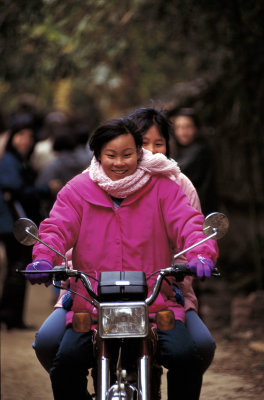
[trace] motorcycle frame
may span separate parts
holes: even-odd
[[[137,387],[135,388],[137,391],[137,400],[150,400],[151,396],[151,366],[155,354],[157,337],[154,327],[150,327],[148,337],[138,338],[138,348],[134,351],[137,351]],[[108,393],[112,387],[110,379],[111,372],[110,369],[111,350],[110,348],[112,339],[102,339],[95,329],[93,340],[94,350],[97,362],[97,380],[96,389],[97,387],[96,396],[97,400],[112,400]],[[128,338],[124,338],[119,340],[125,341],[130,339]],[[126,397],[127,400],[132,400],[132,398]]]

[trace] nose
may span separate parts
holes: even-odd
[[[146,145],[144,145],[144,147],[145,149],[151,151],[154,155],[155,153],[154,145],[150,144]]]
[[[118,167],[121,166],[125,165],[124,164],[124,160],[123,157],[116,157],[114,161],[114,165]]]

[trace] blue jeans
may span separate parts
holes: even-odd
[[[185,317],[185,323],[187,330],[190,334],[192,339],[196,345],[198,351],[202,361],[201,366],[201,371],[204,373],[208,368],[213,360],[215,352],[216,346],[215,342],[210,332],[197,313],[193,310],[187,310]]]
[[[171,338],[175,333],[173,329],[169,335],[159,332],[159,348],[161,352],[159,358],[163,365],[170,370],[167,377],[168,383],[169,399],[173,399],[174,393],[184,392],[183,399],[199,399],[199,395],[202,381],[202,376],[213,360],[215,349],[215,343],[209,331],[195,311],[189,310],[186,314],[186,326],[178,321],[176,325],[177,330],[175,338]],[[37,357],[45,369],[49,372],[65,331],[65,316],[67,311],[63,309],[56,309],[45,321],[36,335],[36,340],[33,346],[36,352]],[[173,368],[173,361],[177,364],[177,369]],[[187,398],[187,389],[191,392]],[[193,366],[191,369],[189,362]]]
[[[67,312],[64,308],[54,310],[42,325],[36,335],[35,343],[32,345],[35,351],[38,359],[44,368],[49,372],[63,336],[65,331],[65,316]],[[198,351],[202,359],[201,371],[204,373],[211,363],[213,359],[216,346],[214,341],[208,329],[195,311],[189,310],[186,314],[186,327],[192,339],[195,343]]]
[[[208,329],[198,315],[193,309],[186,312],[186,319],[185,326],[177,321],[176,324],[176,329],[178,329],[178,334],[175,336],[173,331],[167,331],[169,335],[167,335],[166,339],[167,354],[174,349],[175,355],[174,361],[161,360],[162,365],[168,368],[167,379],[167,387],[168,399],[174,399],[195,400],[199,400],[202,384],[203,374],[210,365],[213,359],[216,347],[215,342]],[[167,345],[168,339],[171,335],[178,339],[174,343],[174,337]],[[162,338],[162,333],[158,339]],[[184,335],[184,341],[181,340]]]
[[[54,400],[86,400],[90,399],[87,390],[87,379],[88,369],[93,367],[94,363],[92,337],[92,331],[84,333],[75,332],[71,327],[67,328],[61,341],[59,349],[53,362],[53,365],[50,370],[50,376],[53,390]]]
[[[199,398],[202,384],[203,368],[203,359],[200,354],[196,345],[186,327],[185,324],[180,321],[176,321],[176,325],[174,329],[167,331],[162,331],[158,330],[158,344],[157,348],[158,352],[158,362],[168,369],[167,380],[167,390],[168,400],[180,399],[189,400],[198,400]]]
[[[185,326],[182,322],[176,320],[176,325],[174,329],[167,331],[158,330],[157,358],[159,362],[169,370],[168,375],[168,399],[172,400],[176,398],[188,400],[198,400],[201,388],[203,371],[202,366],[203,360],[199,353],[195,344]],[[84,333],[80,333],[74,332],[70,326],[66,330],[50,371],[50,375],[54,397],[55,400],[70,400],[74,399],[83,400],[87,400],[88,396],[87,389],[87,379],[88,369],[93,367],[94,363],[92,340],[92,332]]]
[[[49,372],[59,347],[60,343],[65,332],[65,318],[67,311],[63,308],[58,308],[54,310],[44,322],[37,333],[36,332],[35,342],[33,343],[33,347],[36,353],[36,355],[42,366]]]

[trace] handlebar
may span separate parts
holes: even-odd
[[[196,274],[190,270],[188,266],[185,264],[174,264],[173,266],[160,270],[153,288],[152,292],[149,297],[145,300],[148,305],[152,305],[156,299],[160,290],[160,289],[162,282],[166,276],[173,276],[178,282],[183,280],[185,276],[196,276]],[[215,277],[220,277],[220,273],[218,269],[215,267],[212,271],[211,275]]]
[[[84,298],[91,303],[97,308],[99,307],[99,298],[93,289],[90,280],[86,274],[78,270],[70,269],[66,267],[62,266],[55,266],[52,270],[32,271],[29,272],[25,270],[17,270],[17,272],[24,274],[40,274],[46,273],[53,276],[53,285],[56,286],[55,281],[61,280],[65,280],[69,277],[74,277],[81,280],[83,284],[91,298],[91,300],[75,292],[73,292],[77,294]],[[161,287],[163,280],[168,276],[172,276],[178,281],[182,281],[185,276],[196,276],[196,274],[190,270],[186,264],[175,264],[167,268],[163,269],[157,271],[158,275],[155,282],[154,286],[150,295],[145,301],[148,306],[153,304],[157,297]],[[211,276],[220,277],[221,275],[217,267],[212,270]]]

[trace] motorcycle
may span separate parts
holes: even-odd
[[[152,291],[148,297],[147,277],[143,271],[124,271],[102,272],[99,279],[97,294],[93,290],[90,279],[87,275],[81,271],[69,268],[67,258],[38,237],[38,228],[32,221],[26,218],[20,218],[14,224],[14,235],[19,242],[25,245],[32,245],[37,241],[39,241],[64,259],[64,265],[54,267],[52,271],[40,271],[52,275],[52,282],[55,287],[61,288],[58,282],[73,277],[81,280],[87,292],[88,296],[79,295],[96,307],[98,314],[97,320],[93,320],[90,313],[75,313],[73,319],[73,329],[78,332],[87,332],[93,329],[93,342],[95,358],[97,362],[93,376],[97,400],[141,400],[160,399],[160,367],[155,365],[155,358],[157,339],[156,327],[163,330],[173,329],[175,322],[173,311],[167,310],[159,311],[154,318],[149,317],[148,307],[153,304],[159,293],[162,281],[168,277],[174,277],[176,281],[182,281],[186,275],[195,275],[185,264],[174,263],[169,267],[155,271],[151,276],[157,275]],[[196,246],[210,239],[221,239],[226,233],[229,225],[227,217],[220,213],[213,213],[205,218],[203,225],[204,239],[190,247],[174,255],[174,260]],[[212,272],[212,276],[221,276],[216,266]],[[27,270],[18,270],[19,273],[26,274]]]

